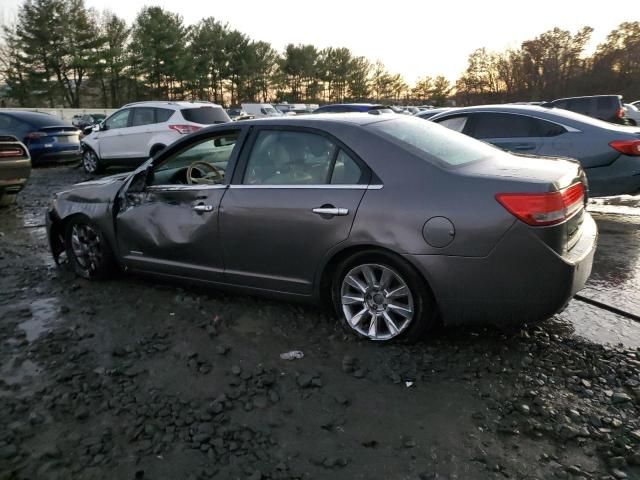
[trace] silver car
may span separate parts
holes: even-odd
[[[408,116],[363,114],[331,114],[244,121],[203,129],[175,143],[133,172],[78,184],[56,195],[47,214],[47,228],[53,256],[58,260],[64,251],[77,275],[90,279],[105,278],[116,269],[291,299],[331,303],[348,330],[371,340],[416,340],[440,320],[447,324],[479,322],[516,323],[544,319],[559,311],[584,284],[590,274],[597,235],[596,225],[586,209],[585,173],[574,160],[521,158],[430,122]]]
[[[547,156],[571,157],[579,160],[588,175],[590,196],[604,196],[640,193],[640,128],[613,124],[562,109],[519,105],[498,105],[461,108],[433,116],[429,120],[516,153]]]

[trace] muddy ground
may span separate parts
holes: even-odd
[[[334,318],[317,308],[160,283],[148,279],[123,276],[107,282],[89,283],[54,265],[48,252],[42,216],[52,193],[85,178],[79,169],[61,167],[36,169],[17,206],[0,211],[0,479],[459,479],[640,478],[640,324],[575,300],[562,314],[542,324],[509,331],[486,329],[444,329],[416,346],[382,346],[360,341],[344,334]],[[592,209],[602,232],[593,277],[583,294],[640,315],[640,198],[626,197],[620,205],[595,202]],[[282,361],[279,354],[292,350],[304,351],[304,359]]]

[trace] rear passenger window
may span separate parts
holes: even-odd
[[[160,108],[155,108],[156,122],[157,123],[162,123],[168,121],[171,116],[173,115],[174,111],[172,110]]]
[[[566,132],[566,129],[560,125],[554,123],[539,119],[532,119],[535,125],[536,130],[538,132],[536,136],[545,137],[552,137],[560,135]]]
[[[340,184],[353,185],[365,183],[364,175],[362,170],[355,160],[354,160],[346,153],[342,149],[338,153],[331,179],[331,184]]]
[[[455,116],[457,117],[452,117],[436,122],[441,125],[455,131],[459,132],[463,132],[467,122],[468,116]]]
[[[599,111],[604,110],[611,110],[615,109],[614,104],[614,98],[610,97],[601,97],[597,98],[597,108]]]
[[[152,124],[154,123],[154,108],[134,108],[132,116],[131,126],[140,126]]]
[[[482,139],[493,138],[509,138],[532,137],[538,136],[533,120],[529,117],[522,115],[518,115],[498,113],[483,113],[475,115],[475,123],[473,137]]]

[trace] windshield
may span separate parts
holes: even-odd
[[[182,109],[181,112],[184,119],[190,122],[207,125],[222,123],[227,123],[230,119],[226,112],[221,107],[199,107],[193,108]]]
[[[410,151],[430,160],[434,159],[445,166],[457,166],[480,160],[503,153],[501,150],[482,142],[434,123],[413,117],[402,117],[378,122],[368,125],[369,128],[406,148]]]

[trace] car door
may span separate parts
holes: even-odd
[[[250,141],[251,147],[244,152],[231,186],[223,198],[220,211],[220,228],[224,254],[226,282],[251,287],[306,295],[311,293],[315,274],[320,261],[333,246],[347,239],[359,204],[369,183],[370,171],[345,145],[317,130],[293,128],[262,128],[254,129]]]
[[[133,158],[145,158],[149,156],[149,142],[153,133],[152,129],[155,123],[155,109],[150,107],[135,107],[131,109],[132,111],[129,126],[122,131],[123,144],[126,145],[128,157]]]
[[[541,140],[536,129],[536,125],[530,117],[520,114],[489,112],[482,112],[469,115],[469,124],[465,126],[465,132],[473,137],[493,144],[505,150],[517,153],[536,154],[540,147]]]
[[[116,216],[116,227],[119,253],[126,266],[134,270],[209,281],[221,281],[224,267],[221,241],[219,235],[219,205],[228,185],[227,175],[232,171],[243,135],[243,128],[231,128],[197,135],[186,145],[182,144],[175,145],[156,158],[148,174],[144,187],[140,187],[140,180],[134,178],[121,197],[121,207]]]
[[[104,159],[119,158],[127,158],[129,155],[129,148],[123,140],[123,133],[129,124],[131,109],[124,109],[116,112],[111,116],[105,120],[99,132],[97,132],[98,142],[99,156]]]

